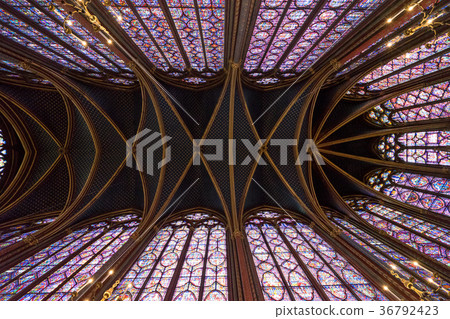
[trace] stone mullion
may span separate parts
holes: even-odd
[[[438,262],[421,252],[407,245],[401,241],[391,236],[384,231],[377,228],[370,224],[368,225],[363,224],[359,225],[352,220],[349,220],[349,222],[359,229],[363,230],[369,234],[383,243],[404,255],[412,259],[421,262],[431,269],[435,271],[443,278],[447,281],[450,281],[450,277],[448,275],[448,267]]]
[[[281,279],[285,287],[286,291],[293,302],[296,300],[290,288],[290,286],[282,271],[282,270],[268,242],[264,233],[260,227],[257,228],[260,232],[264,242],[271,257],[273,261]]]
[[[162,251],[155,261],[155,262],[145,280],[144,281],[135,298],[135,300],[139,300],[139,299],[145,290],[146,287],[150,279],[166,250],[168,245],[173,237],[173,236],[177,229],[173,229],[172,233],[167,240]],[[140,255],[136,261],[137,263],[138,259],[139,261]]]
[[[176,288],[177,283],[183,267],[187,253],[188,253],[193,234],[195,230],[194,228],[190,228],[190,230],[184,246],[182,251],[179,257],[178,263],[172,276],[172,278],[168,288],[165,296],[164,301],[171,301],[173,298]]]
[[[49,293],[47,295],[43,300],[44,301],[48,300],[51,296],[55,294],[60,289],[80,272],[90,264],[90,262],[100,255],[102,252],[125,233],[125,230],[121,230],[123,231],[116,237],[103,247],[96,253],[91,257],[80,267],[69,276],[59,285],[55,288]],[[107,234],[108,232],[113,229],[111,229],[106,232]]]
[[[341,228],[345,230],[349,233],[354,236],[365,244],[370,247],[385,258],[410,275],[418,280],[419,280],[424,284],[433,289],[436,287],[432,287],[429,282],[416,273],[412,271],[401,263],[396,260],[375,246],[374,246],[354,232],[338,222],[335,223],[338,223]],[[440,291],[438,292],[444,297],[448,297]],[[384,261],[378,261],[381,263]],[[351,240],[351,238],[348,239]]]
[[[278,226],[276,228],[278,233],[294,257],[298,264],[305,274],[312,285],[316,290],[322,299],[323,300],[328,301],[330,300],[328,296],[322,286],[317,280],[311,272],[307,266],[300,257],[295,249]]]
[[[60,261],[59,261],[57,265],[53,267],[44,274],[25,287],[12,297],[11,300],[14,301],[20,300],[23,296],[29,292],[43,281],[65,265],[72,259],[78,255],[91,245],[97,240],[104,236],[108,230],[104,229],[100,234],[90,240],[74,252],[67,257]],[[90,230],[80,237],[88,235],[91,230]]]
[[[333,267],[329,265],[323,257],[310,243],[297,228],[298,227],[295,227],[296,231],[315,253],[321,260],[324,264],[328,266],[328,267],[339,280],[352,294],[358,301],[361,301],[360,297],[356,294],[354,290],[336,271]]]

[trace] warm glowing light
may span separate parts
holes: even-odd
[[[73,22],[70,20],[68,20],[67,23],[70,27],[71,26],[73,25]]]
[[[391,265],[391,268],[395,270],[398,268],[394,265]]]
[[[83,41],[85,40],[81,41],[82,45],[85,47],[87,47],[88,44],[87,41]]]
[[[391,23],[393,20],[393,18],[389,18],[387,21],[387,23]]]
[[[108,44],[112,44],[114,42],[110,39],[108,39],[107,42]]]
[[[415,266],[419,266],[419,263],[417,261],[413,261],[413,265]]]
[[[428,19],[426,23],[427,24],[429,25],[433,23],[434,19]]]
[[[93,278],[90,278],[88,281],[88,283],[92,283],[94,281]]]
[[[434,280],[432,278],[428,278],[428,282],[433,283],[434,283]]]
[[[118,21],[121,22],[123,18],[121,17],[123,16],[118,15],[117,18]]]
[[[387,45],[387,47],[392,47],[393,45],[392,41],[391,43],[390,41]]]
[[[127,288],[132,288],[132,284],[130,282],[127,286]]]
[[[383,288],[385,291],[389,290],[388,286],[383,286]]]
[[[407,10],[410,11],[412,11],[415,7],[415,5],[410,5],[412,6],[409,6]]]
[[[112,275],[114,272],[114,270],[110,270],[109,273],[109,275]]]

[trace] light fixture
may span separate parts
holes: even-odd
[[[81,44],[85,47],[89,46],[88,45],[87,41],[83,40],[82,39]]]
[[[387,18],[387,23],[391,23],[393,20],[393,18],[389,18],[388,20]]]
[[[110,38],[109,40],[108,38],[107,43],[111,45],[113,42]]]

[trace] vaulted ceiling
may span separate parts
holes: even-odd
[[[379,159],[371,147],[374,140],[388,132],[369,124],[364,118],[367,111],[391,98],[415,89],[449,80],[448,61],[449,43],[445,25],[421,28],[411,36],[404,32],[422,23],[422,7],[430,9],[433,18],[444,22],[449,20],[446,1],[425,1],[409,10],[410,1],[380,1],[296,0],[238,1],[208,0],[177,1],[135,0],[91,1],[84,13],[74,13],[75,1],[7,0],[0,3],[0,102],[2,115],[17,134],[17,167],[2,188],[0,221],[5,222],[37,214],[56,213],[59,217],[52,226],[56,231],[83,219],[122,209],[130,209],[143,213],[142,230],[158,218],[179,210],[201,207],[221,212],[232,229],[240,230],[244,212],[259,206],[276,206],[305,215],[326,229],[333,228],[321,206],[344,210],[348,209],[342,198],[346,195],[363,193],[381,197],[363,182],[365,174],[378,167],[393,164]],[[127,166],[126,140],[146,128],[170,137],[171,161],[153,176]],[[225,148],[225,159],[234,151],[239,164],[250,154],[241,139],[248,139],[254,146],[259,139],[266,139],[259,153],[267,165],[259,165],[254,158],[248,165],[229,165],[228,161],[207,161],[205,155],[213,151],[204,146],[200,155],[192,153],[193,138],[237,139],[236,151]],[[315,141],[327,165],[309,162],[297,167],[295,160],[306,138]],[[268,142],[277,139],[295,139],[299,143],[289,151],[288,165],[278,165],[281,150]],[[436,175],[446,174],[442,169],[429,168]],[[201,156],[201,165],[193,165],[195,155]],[[162,160],[166,146],[155,153]],[[415,49],[429,44],[423,54]],[[389,62],[390,68],[377,69]],[[437,123],[435,127],[445,127],[446,123]],[[394,21],[385,21],[396,14]],[[410,168],[406,163],[395,165]]]

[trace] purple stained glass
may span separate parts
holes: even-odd
[[[223,68],[223,49],[225,2],[224,0],[216,1],[212,1],[206,0],[198,2],[198,16],[196,9],[194,0],[186,1],[169,1],[168,6],[179,35],[182,41],[183,47],[187,54],[192,67],[197,71],[201,71],[207,67],[215,71],[217,71]],[[205,44],[205,50],[202,49]]]
[[[354,293],[363,301],[377,300],[379,301],[388,300],[385,296],[368,281],[346,260],[339,254],[326,242],[309,227],[304,225],[297,224],[296,226],[301,234],[307,241],[311,247],[315,249],[337,274],[348,284],[354,289]],[[348,296],[346,300],[352,300]]]
[[[430,273],[422,268],[415,265],[411,259],[391,248],[351,223],[333,216],[332,221],[342,230],[344,235],[350,240],[354,242],[359,248],[364,250],[375,259],[378,260],[380,265],[386,268],[390,272],[393,268],[403,279],[408,280],[413,276],[418,279],[414,284],[415,287],[421,290],[428,291],[435,288],[428,281]],[[442,296],[440,294],[432,292],[431,295],[436,300]],[[448,287],[448,282],[443,284]]]
[[[69,19],[71,25],[67,25],[75,34],[69,35],[64,32],[64,27],[55,21],[63,22],[63,17],[68,16],[64,9],[58,6],[54,11],[47,11],[48,1],[38,0],[38,8],[24,0],[7,0],[14,8],[28,17],[71,46],[75,48],[80,52],[100,64],[104,68],[115,72],[119,72],[116,64],[125,69],[129,69],[125,66],[124,62],[113,53],[93,35],[82,26],[79,22],[74,19]],[[86,48],[81,42],[82,40],[87,41],[89,44]],[[48,15],[52,16],[51,19]]]
[[[415,16],[408,20],[398,27],[391,30],[385,37],[381,38],[373,43],[359,54],[352,59],[346,63],[342,70],[336,76],[340,76],[353,70],[374,58],[381,53],[391,48],[390,44],[399,42],[403,40],[408,37],[403,31],[400,35],[395,35],[399,30],[403,30],[410,21],[416,19],[421,20],[424,14],[420,12],[415,15]],[[440,10],[435,10],[431,14],[430,18],[436,18],[437,15],[439,15]],[[448,5],[443,7],[443,8],[448,7]]]
[[[445,166],[450,165],[450,161],[449,157],[450,153],[447,149],[450,145],[450,131],[423,131],[421,132],[416,132],[396,134],[391,134],[380,138],[377,147],[379,154],[383,159],[413,163],[424,164],[429,164]]]
[[[357,300],[354,296],[342,282],[338,279],[333,271],[321,257],[315,249],[318,247],[312,247],[298,231],[296,225],[281,223],[280,228],[296,251],[303,262],[308,268],[314,277],[319,282],[330,300],[334,301],[345,300]]]
[[[292,1],[288,7],[289,1],[285,0],[271,1],[273,0],[267,0],[261,2],[255,26],[244,65],[244,69],[249,72],[259,69],[266,71],[273,68],[283,53],[285,49],[291,42],[294,38],[296,33],[300,29],[310,13],[317,4],[317,0]]]
[[[0,28],[1,35],[18,43],[29,49],[34,51],[55,62],[70,69],[78,71],[84,71],[84,69],[89,69],[98,72],[98,69],[82,59],[76,56],[60,45],[51,41],[32,28],[7,13],[2,9],[0,9],[0,23],[4,23],[7,27]]]
[[[386,126],[391,126],[403,123],[407,123],[426,120],[442,119],[450,117],[450,82],[445,82],[403,94],[384,103],[375,107],[375,108],[368,112],[368,118],[374,123]]]
[[[371,284],[348,262],[310,228],[289,218],[279,219],[280,214],[272,215],[268,212],[263,212],[263,217],[270,220],[261,220],[258,213],[249,219],[245,228],[250,249],[263,292],[266,300],[321,300],[321,297],[310,282],[306,271],[318,281],[329,300],[387,300],[385,296]]]
[[[401,83],[406,80],[403,76],[405,74],[410,74],[412,78],[432,72],[450,66],[450,61],[449,56],[445,55],[441,57],[430,60],[430,57],[443,51],[450,47],[450,38],[446,35],[439,37],[436,41],[432,40],[430,43],[431,47],[427,48],[425,44],[412,50],[392,60],[380,67],[376,69],[362,79],[358,84],[368,84],[370,89],[374,88],[383,89]],[[419,61],[428,61],[421,64],[421,66],[408,68],[410,65]],[[400,70],[401,72],[397,75],[390,75],[393,73]],[[401,71],[404,69],[410,69],[410,71]]]
[[[290,69],[294,69],[299,72],[305,69],[307,66],[300,63],[307,54],[309,60],[314,62],[322,55],[324,50],[318,47],[318,52],[313,52],[309,54],[308,53],[313,47],[328,30],[329,27],[336,21],[342,19],[341,15],[346,8],[353,2],[349,1],[344,1],[328,0],[302,35],[292,50],[283,62],[280,67],[282,71]]]
[[[406,223],[404,225],[393,220],[396,218],[405,219],[402,213],[366,199],[362,200],[347,200],[347,203],[364,219],[375,227],[384,231],[389,235],[399,240],[409,246],[448,266],[450,265],[450,250],[443,246],[439,241],[417,231],[417,229],[412,230]]]
[[[128,35],[155,66],[160,69],[166,71],[169,69],[169,65],[168,61],[156,47],[155,42],[151,39],[131,8],[128,7],[126,2],[121,0],[111,0],[111,6],[107,6],[109,11]],[[143,5],[146,3],[140,1]],[[105,0],[101,1],[105,4]]]
[[[393,170],[380,170],[372,173],[368,178],[367,183],[376,190],[381,192],[395,199],[405,203],[443,215],[450,216],[450,179],[439,177],[426,176],[426,175],[410,173]]]
[[[166,300],[169,285],[174,284],[176,289],[173,293],[172,300],[228,300],[226,236],[225,229],[221,223],[213,219],[207,213],[195,213],[184,216],[181,220],[174,221],[159,231],[129,271],[124,276],[112,295],[111,300]]]
[[[395,74],[389,76],[378,81],[375,81],[367,84],[367,90],[372,91],[383,90],[394,86],[411,80],[420,77],[446,68],[450,66],[450,52],[441,56],[437,57],[433,59]]]
[[[55,300],[68,300],[73,292],[86,283],[87,278],[92,276],[125,242],[139,225],[134,221],[120,224],[107,230],[108,223],[103,222],[97,223],[76,231],[51,245],[10,269],[0,275],[0,300],[7,300],[20,293],[20,300],[40,300],[44,299]]]
[[[16,226],[0,229],[0,251],[7,247],[24,239],[28,236],[36,232],[47,224],[52,222],[56,218],[47,218],[35,221],[28,224],[24,224]],[[2,145],[3,146],[2,142],[1,131],[0,132],[0,149]],[[1,162],[1,157],[2,153],[0,153],[0,164]]]

